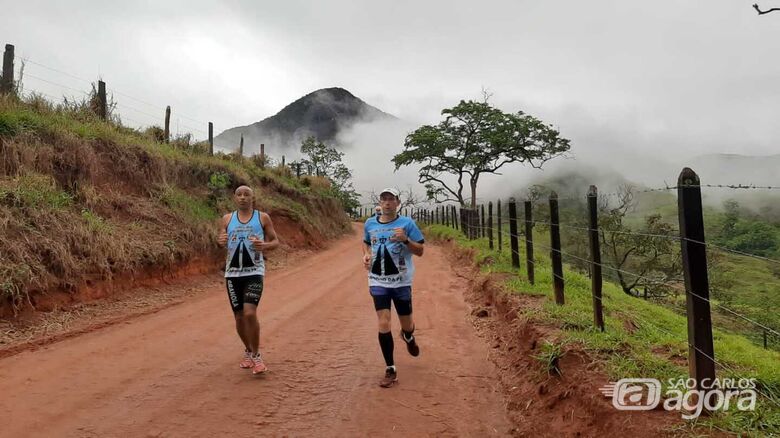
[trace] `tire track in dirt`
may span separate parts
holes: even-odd
[[[461,296],[466,285],[454,275],[442,249],[429,245],[423,258],[416,261],[418,269],[414,289],[414,301],[421,357],[410,358],[396,332],[399,326],[394,319],[399,385],[388,390],[376,386],[384,368],[376,338],[375,314],[367,291],[365,271],[360,262],[359,235],[351,235],[334,242],[331,246],[284,269],[269,273],[260,307],[261,345],[271,372],[257,378],[238,368],[241,351],[222,281],[216,278],[212,290],[186,303],[0,360],[0,415],[5,419],[0,436],[210,436],[230,434],[234,436],[381,436],[399,434],[420,436],[507,435],[511,427],[496,383],[494,366],[487,360],[487,346],[475,334],[466,317],[468,310]]]

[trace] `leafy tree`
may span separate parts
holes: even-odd
[[[471,208],[476,208],[477,188],[480,177],[486,173],[496,174],[505,164],[518,162],[540,169],[545,162],[570,150],[569,140],[561,137],[553,127],[532,116],[522,112],[506,113],[489,105],[487,94],[483,101],[462,101],[453,108],[444,109],[441,114],[446,118],[436,126],[426,125],[420,127],[406,137],[403,152],[393,157],[396,170],[403,166],[422,164],[419,174],[419,182],[425,185],[428,198],[437,202],[454,201],[465,207],[466,199],[470,199]],[[457,178],[455,183],[445,181],[446,174]],[[464,196],[464,183],[468,186],[470,197]]]
[[[681,264],[679,252],[679,245],[673,237],[673,226],[661,221],[661,215],[655,214],[646,216],[644,227],[635,232],[624,223],[627,214],[636,208],[635,189],[631,184],[619,187],[617,206],[611,207],[605,203],[601,205],[600,219],[602,253],[606,264],[611,266],[615,276],[624,292],[629,295],[639,296],[642,288],[644,296],[661,297],[668,294],[673,283],[681,281]]]
[[[734,250],[762,256],[773,256],[780,246],[780,231],[763,217],[745,213],[737,202],[733,200],[728,200],[723,203],[722,225],[719,234],[713,239],[717,244]]]
[[[725,244],[728,248],[747,253],[763,256],[772,256],[778,248],[778,232],[774,227],[764,222],[758,221],[739,221],[736,226],[732,237],[727,240]]]
[[[739,220],[740,216],[739,206],[738,202],[732,199],[730,199],[723,202],[724,212],[724,218],[721,232],[724,237],[733,237],[736,225]]]
[[[359,196],[355,191],[352,185],[352,173],[342,161],[344,153],[330,147],[310,136],[303,141],[300,150],[304,157],[300,162],[303,168],[311,168],[315,175],[327,178],[331,183],[331,189],[333,193],[341,202],[345,211],[352,211],[360,205],[359,200]]]

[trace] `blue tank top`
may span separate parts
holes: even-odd
[[[239,277],[255,275],[264,275],[265,269],[264,259],[262,252],[255,250],[249,238],[253,236],[264,241],[264,232],[260,218],[260,211],[254,210],[252,216],[248,222],[242,223],[239,219],[237,210],[233,212],[229,223],[227,227],[228,241],[227,246],[227,254],[225,272],[225,277]]]

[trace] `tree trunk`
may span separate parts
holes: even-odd
[[[471,194],[471,209],[476,209],[476,196],[477,180],[472,179],[470,182]]]

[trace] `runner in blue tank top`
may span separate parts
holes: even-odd
[[[260,330],[256,312],[263,290],[265,270],[264,252],[276,248],[279,244],[270,216],[254,209],[254,196],[251,187],[243,185],[235,190],[234,199],[238,210],[223,216],[220,222],[220,234],[218,238],[219,245],[227,248],[225,274],[228,297],[235,317],[237,332],[245,347],[244,358],[239,364],[240,368],[252,369],[253,374],[260,374],[267,370],[259,351],[259,334]]]
[[[394,344],[391,329],[391,303],[395,306],[401,325],[401,338],[406,344],[408,352],[413,356],[419,356],[419,348],[413,334],[415,326],[412,316],[412,302],[411,289],[414,272],[413,255],[422,256],[424,248],[424,238],[416,224],[411,218],[398,215],[398,208],[400,204],[399,191],[393,188],[386,188],[380,194],[381,215],[369,217],[365,223],[362,249],[364,266],[368,271],[369,291],[373,299],[378,319],[378,339],[386,365],[385,375],[380,382],[380,386],[387,388],[393,386],[397,381],[397,373],[393,356]]]

